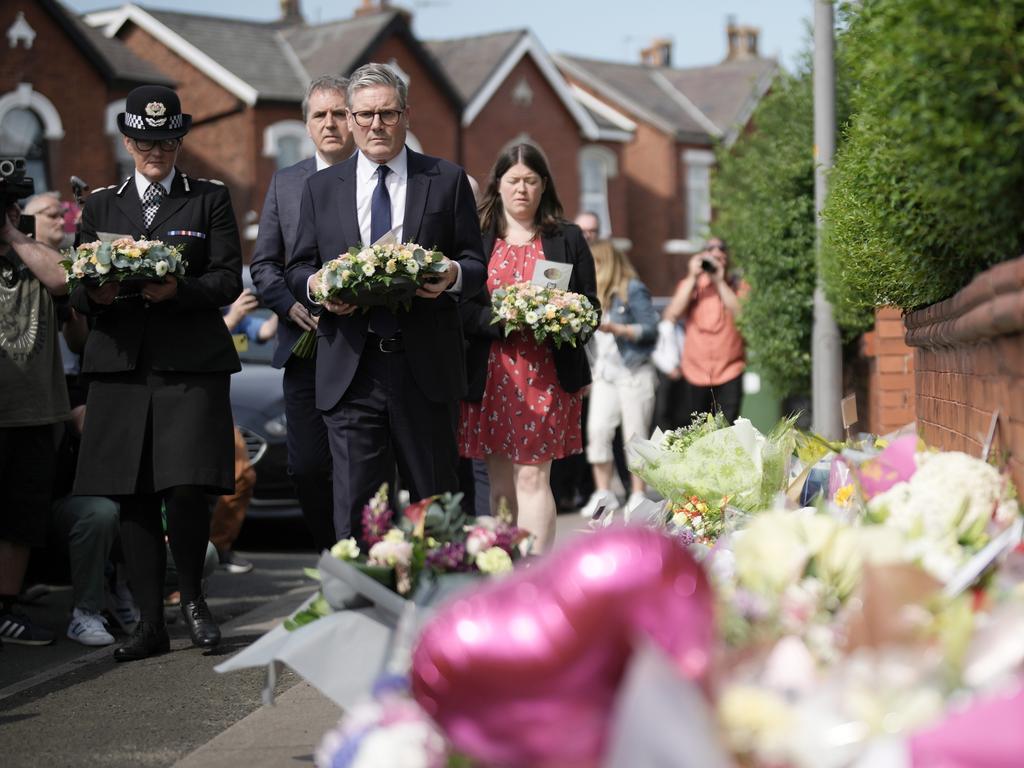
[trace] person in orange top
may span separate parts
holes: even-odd
[[[683,321],[685,333],[681,365],[673,378],[681,378],[683,383],[681,408],[676,410],[688,424],[694,413],[721,411],[731,424],[739,415],[742,399],[742,376],[745,366],[744,342],[736,326],[741,310],[740,297],[746,294],[747,286],[727,274],[728,253],[725,241],[716,237],[709,240],[704,251],[693,255],[689,260],[687,274],[680,282],[670,303],[664,313],[664,318],[673,322]]]

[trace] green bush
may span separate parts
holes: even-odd
[[[732,148],[719,148],[712,192],[715,211],[714,232],[728,241],[734,259],[751,288],[739,324],[747,345],[749,363],[782,396],[807,394],[810,390],[813,293],[816,282],[812,81],[809,54],[794,76],[781,76],[753,114],[754,130],[741,138]],[[841,115],[846,100],[836,99]]]
[[[865,0],[850,10],[851,23],[843,41],[842,58],[856,85],[850,99],[853,113],[831,177],[822,258],[827,292],[841,324],[854,325],[873,307],[890,304],[910,310],[946,298],[991,264],[1020,255],[1024,234],[1024,0],[990,0],[974,3],[952,0]]]

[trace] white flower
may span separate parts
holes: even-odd
[[[530,310],[525,313],[524,320],[529,325],[534,325],[538,322],[539,318],[537,312]]]
[[[167,274],[169,267],[168,262],[161,260],[156,262],[154,266],[154,271],[157,276],[163,276]]]
[[[478,569],[483,573],[495,575],[505,573],[512,570],[512,563],[511,556],[503,549],[493,546],[475,556],[475,563]]]
[[[100,275],[108,274],[111,270],[111,263],[97,262],[96,267],[96,273]]]
[[[375,267],[372,263],[367,263],[362,266],[362,271],[364,275],[368,276],[372,276],[375,272]]]
[[[424,720],[399,722],[372,730],[363,738],[358,751],[351,763],[351,768],[428,768],[441,764],[439,760],[444,754],[444,738]]]
[[[406,265],[406,270],[411,274],[416,274],[419,269],[418,263],[414,260],[410,260]]]
[[[808,554],[800,529],[800,521],[793,513],[780,511],[766,513],[756,516],[751,524],[739,535],[735,536],[733,549],[736,561],[736,572],[741,584],[755,592],[766,595],[780,593],[800,578],[807,564]]]
[[[497,538],[494,532],[481,527],[475,527],[470,532],[466,541],[466,550],[467,554],[474,558],[480,553],[493,546]]]
[[[341,560],[356,560],[359,556],[360,550],[356,542],[355,538],[349,538],[338,541],[330,550],[331,555]]]

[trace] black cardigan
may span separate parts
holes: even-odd
[[[467,346],[466,364],[469,388],[466,400],[477,401],[482,400],[486,379],[486,373],[491,341],[504,337],[501,325],[491,324],[492,310],[489,290],[485,290],[459,305]],[[600,306],[596,294],[595,268],[592,255],[579,227],[569,222],[560,222],[554,232],[540,235],[545,260],[573,264],[569,285],[569,290],[586,296],[600,314]],[[556,349],[550,340],[554,355],[554,360],[559,383],[569,393],[575,392],[591,383],[590,367],[583,346],[589,338],[589,332],[573,347],[568,344]],[[496,238],[494,232],[484,233],[484,251],[489,260]]]

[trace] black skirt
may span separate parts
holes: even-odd
[[[86,416],[74,487],[74,494],[108,496],[159,492],[175,486],[201,486],[210,494],[222,495],[234,493],[234,458],[233,425],[230,403],[230,374],[158,372],[144,370],[92,375],[87,401]]]

